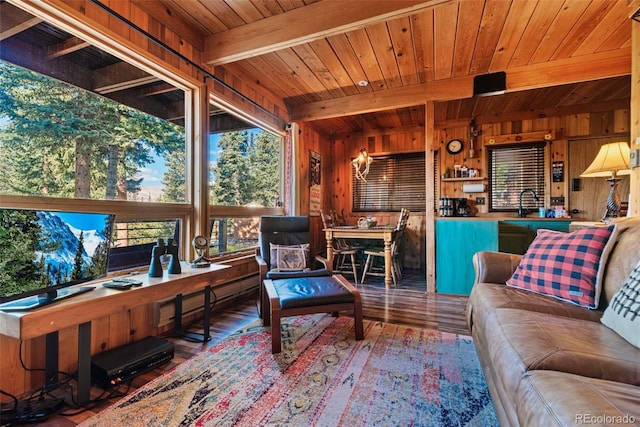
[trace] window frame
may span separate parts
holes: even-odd
[[[535,155],[542,154],[542,159],[539,158],[537,168],[539,173],[536,180],[541,181],[535,185],[523,184],[517,191],[518,195],[526,188],[530,188],[535,191],[540,201],[538,203],[545,207],[548,195],[550,178],[548,165],[550,156],[550,149],[549,144],[545,141],[531,141],[531,142],[512,144],[499,144],[491,146],[487,146],[487,159],[489,187],[488,202],[489,212],[518,212],[518,206],[519,198],[516,198],[514,207],[494,207],[494,196],[496,189],[494,183],[494,176],[493,157],[494,153],[498,151],[534,149],[539,149]]]
[[[376,167],[385,162],[388,166],[391,161],[394,165],[385,169],[381,174],[385,176],[393,174],[391,168],[396,167],[398,176],[405,180],[408,179],[406,175],[401,173],[410,166],[402,165],[394,166],[403,161],[412,162],[417,162],[420,166],[420,170],[424,175],[423,180],[416,179],[412,180],[411,185],[421,185],[423,193],[420,202],[408,207],[402,196],[407,192],[397,191],[392,191],[403,183],[391,182],[393,187],[386,192],[380,189],[373,188],[372,192],[376,194],[379,198],[380,204],[387,203],[383,209],[377,208],[368,208],[362,203],[356,204],[359,198],[363,198],[363,195],[357,195],[357,191],[367,190],[368,186],[374,184],[369,184],[369,180],[365,183],[356,179],[350,165],[351,187],[351,203],[353,212],[400,212],[402,208],[408,208],[414,212],[426,212],[427,181],[426,160],[426,153],[423,151],[406,152],[383,154],[371,154],[372,161],[368,178],[376,174]],[[412,199],[416,199],[415,192],[412,192]],[[386,200],[383,200],[385,194],[387,196]]]

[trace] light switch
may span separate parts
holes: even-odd
[[[640,165],[640,149],[634,149],[630,151],[630,167],[632,168],[639,167]]]

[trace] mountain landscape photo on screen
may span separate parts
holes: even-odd
[[[0,298],[16,295],[48,287],[82,282],[105,274],[106,270],[111,228],[111,216],[107,214],[61,212],[13,209],[1,209],[0,217]]]

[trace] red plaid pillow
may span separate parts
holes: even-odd
[[[588,308],[597,308],[599,301],[606,261],[615,243],[617,232],[616,224],[603,227],[589,227],[570,233],[564,233],[547,230],[539,230],[538,235],[527,250],[513,275],[506,283],[506,285],[547,295]]]

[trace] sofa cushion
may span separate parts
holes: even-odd
[[[301,271],[309,268],[310,252],[310,246],[308,243],[296,245],[279,245],[271,243],[270,248],[271,269],[275,271]]]
[[[610,329],[598,322],[568,318],[545,313],[532,312],[523,310],[502,308],[496,310],[495,316],[489,316],[483,332],[492,368],[501,374],[500,380],[507,395],[514,396],[519,382],[524,373],[531,370],[552,370],[636,385],[640,385],[640,359],[638,350]]]
[[[565,233],[547,230],[539,230],[538,234],[523,257],[512,277],[507,281],[507,285],[551,296],[558,299],[589,308],[596,308],[599,302],[606,262],[609,255],[615,244],[617,226],[613,224],[605,227],[589,227],[570,233]]]
[[[616,223],[619,231],[617,242],[607,264],[606,272],[604,280],[604,295],[606,302],[610,301],[615,294],[621,287],[638,261],[638,254],[640,254],[640,217],[633,217],[616,220]]]
[[[622,287],[613,297],[610,304],[605,311],[601,321],[604,325],[608,326],[634,346],[640,349],[640,260]]]
[[[482,323],[485,318],[494,314],[497,308],[513,308],[593,321],[599,321],[603,311],[592,310],[565,302],[545,295],[533,293],[529,291],[492,283],[476,283],[473,288],[467,304],[468,327],[472,330],[476,322]]]
[[[515,398],[519,425],[531,427],[541,427],[575,425],[635,425],[640,422],[640,387],[609,381],[552,371],[532,371],[525,374],[519,386]]]

